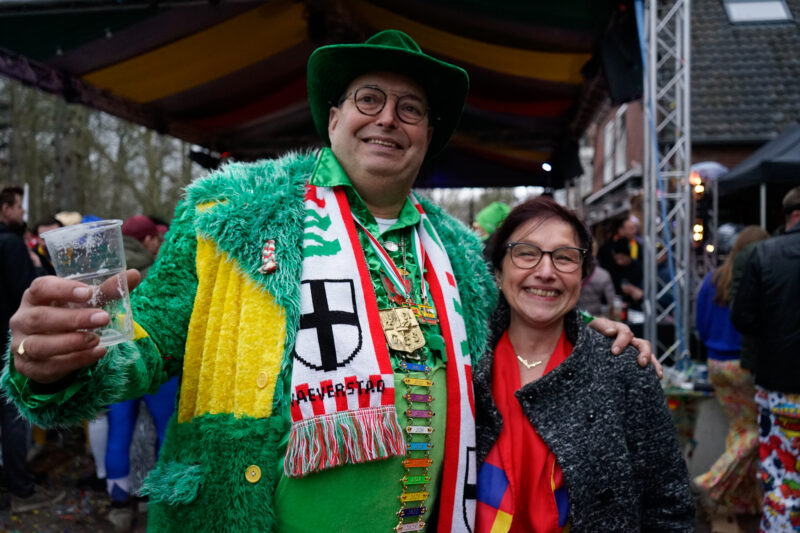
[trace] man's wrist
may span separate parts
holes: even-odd
[[[593,316],[589,313],[583,310],[579,310],[580,314],[582,318],[587,325],[594,320],[595,317]]]
[[[35,381],[31,379],[28,380],[28,387],[33,394],[40,395],[49,395],[58,393],[64,391],[76,381],[78,372],[76,371],[65,376],[56,381],[48,383],[43,383]]]

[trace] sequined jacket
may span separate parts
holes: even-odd
[[[299,320],[305,185],[317,159],[313,152],[249,164],[232,164],[191,185],[177,210],[165,243],[147,278],[133,293],[136,340],[116,346],[97,365],[78,374],[67,388],[55,394],[36,394],[27,379],[13,371],[3,374],[3,386],[27,417],[43,426],[66,425],[91,417],[104,406],[154,390],[173,375],[181,375],[177,414],[169,423],[157,466],[144,484],[150,499],[148,523],[149,531],[273,531],[275,522],[272,499],[279,474],[279,442],[289,431],[288,401],[283,385],[291,372],[291,356]],[[470,354],[482,354],[485,345],[486,323],[495,295],[491,277],[481,257],[480,242],[466,227],[426,201],[425,208],[447,250],[462,297]],[[274,240],[278,269],[270,274],[261,274],[262,250],[267,240]]]
[[[529,421],[556,457],[562,469],[569,497],[569,523],[571,532],[694,532],[695,518],[694,502],[690,493],[687,469],[678,444],[676,433],[661,387],[652,368],[640,368],[636,362],[637,351],[629,347],[618,357],[609,352],[612,341],[587,327],[575,310],[565,317],[566,334],[574,349],[565,361],[540,379],[521,388],[516,394]],[[474,376],[476,401],[478,469],[501,433],[503,421],[491,396],[492,364],[495,356],[491,350],[478,364]],[[500,318],[493,321],[490,346],[495,346],[508,322]]]

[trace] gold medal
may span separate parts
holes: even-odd
[[[425,340],[416,318],[411,308],[407,307],[399,307],[379,310],[379,314],[383,331],[389,348],[396,351],[407,353],[411,353],[421,348],[425,345]]]

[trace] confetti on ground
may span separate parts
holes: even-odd
[[[94,473],[94,463],[89,451],[70,451],[53,443],[48,443],[38,457],[31,462],[31,468],[36,473],[38,482],[48,488],[66,490],[66,496],[54,505],[23,514],[10,514],[10,497],[5,500],[5,505],[0,504],[0,533],[111,533],[115,530],[106,518],[110,505],[106,492],[76,487],[79,481]],[[145,533],[147,514],[135,511],[135,524],[134,533]]]

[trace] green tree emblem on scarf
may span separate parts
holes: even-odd
[[[317,233],[310,231],[310,228],[318,228],[323,232],[327,231],[331,224],[330,215],[322,216],[312,210],[306,210],[306,221],[304,231],[303,257],[322,256],[329,256],[337,254],[341,251],[341,245],[337,239],[326,240]]]

